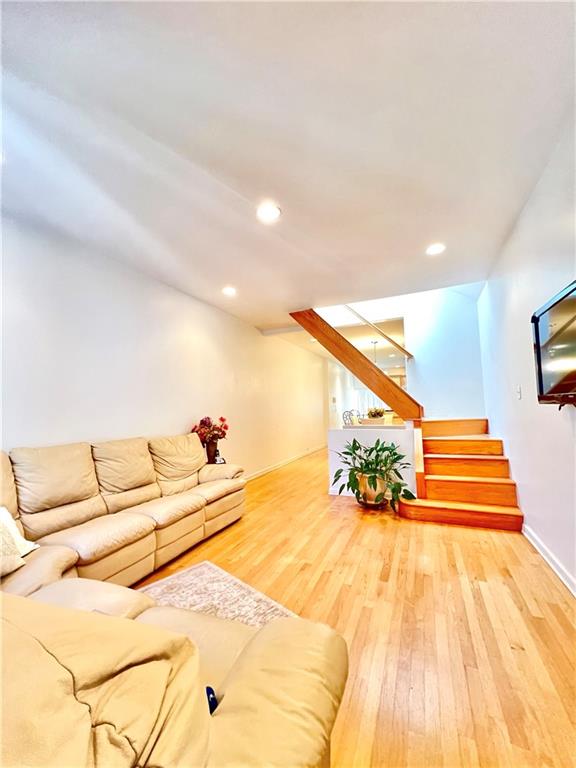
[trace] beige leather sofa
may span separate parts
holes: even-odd
[[[133,584],[157,568],[242,516],[244,505],[243,469],[235,464],[207,465],[204,450],[196,433],[155,439],[134,438],[93,444],[84,443],[38,448],[15,448],[10,453],[10,460],[2,453],[2,502],[22,527],[25,537],[42,545],[28,557],[49,559],[58,553],[38,554],[47,546],[60,549],[59,557],[63,558],[62,546],[76,552],[76,560],[64,566],[64,571],[75,568],[79,576],[127,585]]]
[[[253,768],[272,765],[281,768],[312,768],[330,765],[330,734],[342,696],[347,673],[346,643],[330,628],[298,618],[277,619],[258,631],[238,623],[175,608],[158,607],[145,595],[117,585],[78,578],[62,580],[35,592],[30,598],[2,595],[2,767],[7,768],[41,765],[45,768],[121,768],[131,766],[162,768]],[[212,717],[209,713],[204,686],[214,687],[219,703]],[[33,670],[33,680],[27,675],[26,670]]]
[[[0,764],[6,768],[41,765],[45,768],[100,768],[138,766],[153,768],[254,768],[261,766],[326,768],[330,763],[330,736],[347,677],[347,650],[343,639],[328,627],[298,618],[277,619],[260,629],[182,609],[158,606],[148,595],[111,582],[129,581],[191,545],[199,535],[209,535],[241,515],[243,493],[239,467],[206,465],[194,440],[184,436],[150,441],[146,456],[146,441],[138,439],[88,446],[84,444],[46,449],[20,449],[13,452],[13,468],[5,453],[0,456],[1,480],[0,504],[7,507],[27,537],[36,539],[42,546],[24,557],[25,565],[0,580],[2,627],[2,738]],[[210,717],[205,692],[207,684],[214,688],[220,705]]]

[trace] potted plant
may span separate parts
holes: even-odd
[[[197,424],[192,427],[191,432],[197,433],[202,444],[206,449],[208,464],[215,464],[218,453],[218,440],[226,438],[229,427],[226,418],[221,416],[216,422],[209,417],[204,417]]]
[[[367,412],[367,417],[360,420],[360,423],[366,425],[379,425],[391,422],[392,418],[392,413],[381,407],[370,407]]]
[[[369,447],[361,445],[358,440],[354,439],[346,444],[345,449],[337,454],[344,466],[336,471],[332,482],[333,486],[344,477],[346,478],[338,490],[339,495],[346,489],[352,492],[360,505],[378,508],[386,507],[389,499],[394,512],[400,498],[415,499],[414,494],[408,489],[400,471],[409,467],[410,463],[405,460],[405,455],[400,453],[398,445],[377,439],[374,445]]]

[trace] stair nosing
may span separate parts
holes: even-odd
[[[455,422],[453,421],[459,422],[482,421],[488,422],[487,417],[467,417],[433,418],[428,418],[424,417],[420,420],[424,423],[437,422],[435,423]]]
[[[433,459],[444,458],[462,460],[477,460],[477,459],[493,461],[509,461],[508,458],[502,455],[488,454],[436,454],[423,454],[424,459],[428,458]]]
[[[515,481],[510,478],[505,478],[486,476],[471,476],[449,475],[443,475],[425,474],[426,481],[432,480],[433,481],[467,482],[475,483],[473,482],[492,483],[506,485],[516,485]]]
[[[490,514],[510,514],[516,516],[523,516],[523,514],[518,506],[493,505],[470,502],[460,502],[447,500],[423,499],[417,498],[413,500],[402,500],[401,503],[408,506],[419,506],[425,508],[434,508],[432,507],[451,509],[464,512],[484,512]]]
[[[456,440],[461,441],[468,440],[495,441],[502,442],[502,439],[494,436],[488,433],[479,433],[481,434],[465,435],[452,435],[430,436],[423,435],[422,439],[425,441],[428,440],[438,441],[443,440]]]

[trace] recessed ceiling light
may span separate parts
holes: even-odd
[[[430,245],[426,248],[426,255],[430,256],[434,256],[442,254],[446,249],[446,245],[443,243],[437,242],[439,243],[434,243]]]
[[[257,208],[257,218],[263,223],[269,225],[275,223],[281,217],[281,209],[276,203],[270,200],[267,200],[260,203]]]
[[[396,355],[394,354],[390,354],[389,357],[392,358],[396,357]]]
[[[225,296],[230,297],[234,297],[237,295],[237,291],[235,287],[231,286],[225,286],[222,290],[222,292]]]

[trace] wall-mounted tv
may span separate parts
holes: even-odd
[[[538,398],[540,403],[555,403],[561,405],[572,404],[576,406],[576,282],[575,280],[534,313],[532,317],[537,378]]]

